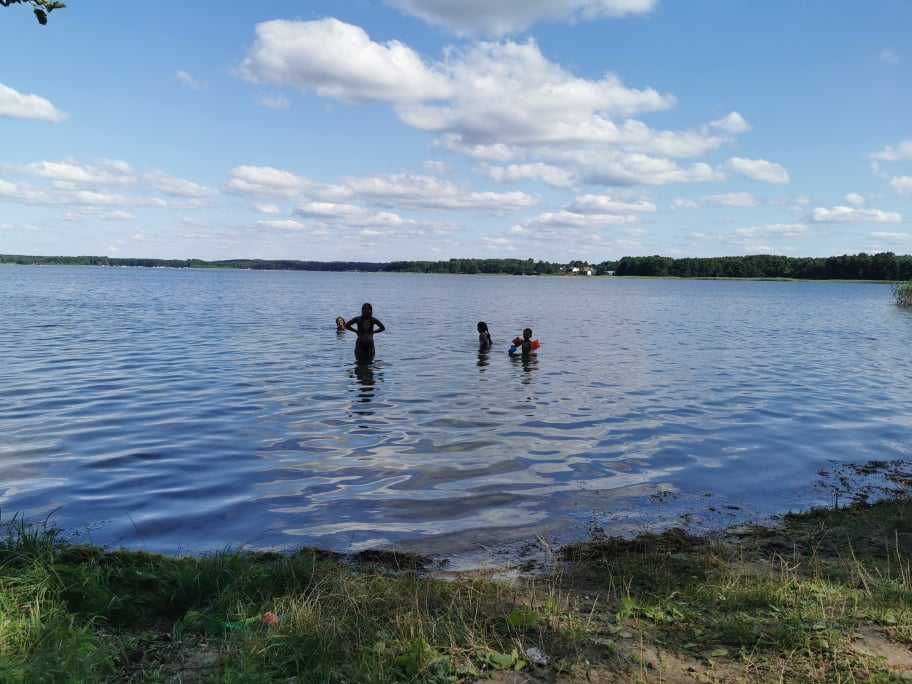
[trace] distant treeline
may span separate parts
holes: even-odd
[[[617,276],[763,278],[874,280],[912,280],[912,256],[881,253],[873,255],[864,254],[819,258],[801,258],[763,255],[713,258],[625,257],[617,261],[606,261],[593,266],[578,260],[565,264],[529,259],[452,259],[444,261],[398,261],[387,263],[240,259],[219,261],[112,258],[99,256],[59,257],[0,255],[0,263],[31,265],[82,265],[128,267],[219,268],[265,270],[340,271],[476,274],[551,275],[569,273],[576,266],[583,272],[591,268],[595,275],[613,274]]]
[[[567,268],[565,264],[554,263],[542,261],[511,259],[452,259],[445,261],[398,261],[387,264],[383,270],[394,272],[428,273],[467,274],[503,274],[526,275],[549,275],[558,274]]]
[[[119,267],[191,268],[273,270],[332,271],[366,271],[375,272],[387,270],[387,264],[367,262],[331,262],[280,260],[240,259],[217,261],[166,259],[119,258],[97,256],[83,256],[73,257],[51,256],[0,255],[0,263],[27,265],[81,265]]]
[[[707,258],[688,258],[676,259],[658,256],[644,257],[625,257],[615,264],[613,269],[618,276],[643,276],[763,278],[830,279],[865,280],[912,280],[912,255],[899,256],[892,253],[882,253],[871,255],[863,254],[816,258],[800,258],[765,255]]]

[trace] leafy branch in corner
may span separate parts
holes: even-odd
[[[33,6],[33,11],[40,25],[46,25],[48,21],[48,15],[55,10],[65,8],[65,3],[53,0],[0,0],[0,6],[7,7],[16,4],[27,4]]]

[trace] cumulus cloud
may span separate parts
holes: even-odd
[[[774,184],[783,184],[791,182],[788,171],[779,164],[761,159],[754,159],[734,157],[728,160],[727,167],[736,173],[756,181]]]
[[[330,18],[317,21],[276,21],[258,25],[255,43],[240,67],[243,75],[254,81],[312,90],[320,95],[353,102],[381,102],[393,106],[400,119],[409,126],[437,135],[437,145],[481,161],[511,165],[483,171],[502,181],[536,178],[562,188],[573,178],[591,176],[607,184],[637,184],[644,175],[648,184],[720,180],[722,175],[705,164],[680,167],[670,159],[701,156],[719,148],[750,127],[737,111],[693,130],[656,130],[633,117],[674,107],[675,97],[649,88],[631,88],[612,72],[593,79],[580,77],[546,58],[534,40],[474,43],[446,49],[440,61],[427,61],[402,42],[374,42],[363,29]],[[645,173],[634,167],[652,165]]]
[[[276,215],[281,213],[281,209],[278,205],[270,203],[258,203],[254,205],[254,209],[258,212],[262,214],[269,215]]]
[[[193,89],[198,89],[202,86],[190,73],[184,70],[178,70],[175,75],[176,79],[181,83]]]
[[[255,42],[241,66],[241,73],[253,82],[312,89],[320,95],[350,101],[381,102],[402,102],[444,98],[450,95],[450,86],[445,77],[428,67],[417,53],[402,43],[393,40],[383,44],[372,41],[362,28],[331,18],[314,21],[273,20],[257,24]]]
[[[845,197],[845,201],[850,205],[854,207],[858,207],[863,206],[865,202],[865,198],[861,195],[857,193],[848,193]]]
[[[336,214],[341,211],[351,211],[354,206],[346,201],[356,198],[366,203],[386,207],[398,207],[415,209],[508,211],[532,207],[538,203],[538,198],[523,192],[480,192],[465,188],[448,180],[432,176],[404,173],[379,176],[351,178],[340,184],[328,184],[318,183],[284,170],[271,167],[241,166],[234,168],[227,188],[233,192],[260,197],[278,197],[310,200],[299,205],[299,213],[327,211]]]
[[[638,217],[631,215],[579,213],[568,210],[562,210],[557,212],[545,212],[525,223],[520,225],[527,229],[541,227],[599,228],[612,225],[620,225],[638,222]]]
[[[652,185],[661,185],[681,183],[698,183],[724,180],[724,175],[707,164],[702,162],[681,166],[672,160],[638,153],[595,154],[591,153],[582,153],[576,156],[576,163],[582,168],[585,182],[596,185],[617,186]]]
[[[620,200],[608,195],[595,195],[590,194],[580,196],[568,207],[569,211],[581,214],[620,214],[653,213],[657,211],[656,205],[651,201],[644,199],[633,201]]]
[[[429,23],[443,27],[459,34],[480,34],[497,36],[524,30],[541,21],[587,21],[597,19],[650,13],[657,4],[657,0],[499,0],[495,3],[484,0],[464,0],[457,2],[450,0],[387,0],[394,6]]]
[[[720,119],[712,121],[708,125],[710,128],[720,130],[732,135],[737,135],[751,131],[751,127],[741,114],[737,112],[732,112]]]
[[[890,182],[891,188],[897,193],[901,195],[912,195],[912,176],[902,176],[898,177],[894,177]]]
[[[0,118],[13,118],[44,121],[57,123],[65,119],[66,115],[47,99],[34,94],[24,94],[10,87],[0,83]]]
[[[872,154],[870,158],[874,161],[881,161],[890,162],[897,161],[912,160],[912,140],[905,140],[893,145],[888,145],[881,150]]]
[[[288,171],[266,166],[243,165],[234,168],[227,186],[230,191],[237,193],[260,197],[267,196],[293,198],[304,196],[332,201],[351,197],[352,191],[346,186],[317,183]]]
[[[119,194],[82,189],[69,189],[39,188],[31,185],[16,183],[0,179],[0,200],[26,205],[41,206],[84,206],[91,207],[157,205],[154,199],[131,197]]]
[[[770,224],[739,229],[735,230],[735,235],[741,238],[774,237],[795,239],[806,236],[808,232],[808,225],[801,223],[782,224]]]
[[[741,208],[755,207],[758,203],[756,198],[751,193],[743,192],[734,192],[732,193],[726,193],[707,196],[702,199],[703,203],[710,206],[718,207]]]
[[[262,220],[258,222],[258,225],[262,227],[276,230],[291,231],[302,231],[307,229],[309,225],[293,219],[270,219],[268,220]]]
[[[510,192],[504,193],[467,191],[449,181],[434,177],[411,174],[391,174],[393,175],[351,179],[347,186],[358,196],[377,203],[408,207],[432,209],[483,209],[497,211],[505,211],[531,207],[539,203],[537,198],[522,192]]]
[[[211,189],[195,182],[166,175],[159,172],[154,172],[146,175],[146,180],[150,185],[166,195],[185,198],[199,199],[210,196],[213,192]]]
[[[902,214],[876,209],[865,209],[847,206],[837,206],[832,208],[815,208],[811,215],[811,220],[816,223],[902,223]]]
[[[136,177],[130,165],[123,161],[113,160],[104,162],[98,165],[87,165],[72,161],[42,161],[27,165],[27,170],[34,175],[60,183],[75,185],[110,185],[135,183]]]
[[[700,207],[700,204],[696,201],[690,199],[684,198],[675,198],[672,204],[673,208],[678,209],[696,209]]]
[[[552,187],[564,188],[573,186],[576,182],[576,178],[573,173],[559,167],[539,162],[534,163],[514,164],[502,166],[483,165],[482,169],[485,174],[493,180],[499,183],[505,183],[527,181],[540,181]]]

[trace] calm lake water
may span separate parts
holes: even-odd
[[[54,523],[93,542],[171,552],[193,552],[224,547],[287,548],[306,544],[341,550],[391,544],[438,553],[469,554],[541,535],[555,542],[583,538],[594,525],[610,533],[676,522],[683,513],[693,525],[710,526],[828,501],[826,492],[813,487],[818,471],[831,463],[912,457],[912,316],[892,306],[888,286],[868,284],[492,277],[78,268],[0,267],[0,505],[4,519],[19,511],[34,519],[52,514]],[[371,369],[355,368],[352,334],[336,336],[333,319],[357,314],[366,299],[389,330],[377,338],[377,360]],[[527,324],[544,345],[532,363],[507,358],[506,347]],[[474,324],[487,320],[496,343],[490,355],[479,355]]]

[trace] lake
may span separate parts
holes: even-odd
[[[34,520],[47,517],[83,541],[177,553],[233,547],[289,549],[305,545],[344,551],[386,545],[473,558],[539,536],[555,543],[584,538],[595,529],[611,533],[684,523],[706,528],[831,501],[816,474],[833,463],[912,458],[912,315],[893,306],[888,286],[876,284],[507,277],[4,266],[0,271],[0,509],[5,520],[17,511]],[[368,369],[354,366],[352,334],[336,335],[333,318],[355,316],[366,299],[389,331],[377,337],[377,361]],[[507,358],[508,342],[528,324],[544,346],[532,362]],[[476,321],[487,320],[496,344],[489,355],[478,354]]]

